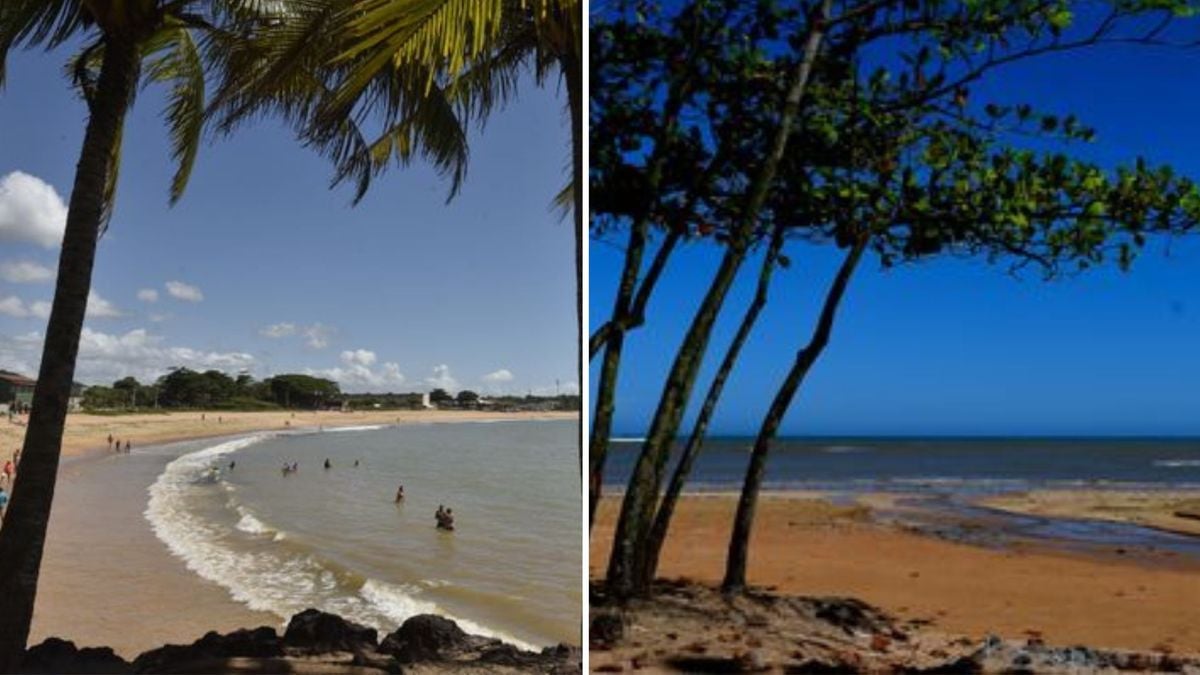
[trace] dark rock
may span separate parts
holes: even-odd
[[[51,637],[26,651],[17,672],[33,674],[56,674],[69,675],[83,673],[98,675],[102,674],[133,673],[133,667],[107,647],[77,649],[73,642]]]
[[[812,674],[817,675],[840,675],[858,673],[862,670],[855,665],[836,662],[831,662],[812,659],[786,666],[784,672],[790,675]]]
[[[974,656],[963,656],[956,659],[924,668],[910,668],[899,671],[908,675],[974,675],[983,672],[983,666]]]
[[[313,653],[336,651],[352,652],[364,649],[376,650],[377,644],[377,630],[346,620],[339,616],[310,608],[292,617],[285,631],[283,642],[286,647]]]
[[[436,615],[424,614],[409,618],[395,631],[385,637],[379,647],[379,651],[393,656],[402,663],[411,663],[421,661],[437,661],[452,658],[456,654],[486,645],[499,646],[499,641],[492,641],[467,635],[454,621]]]
[[[871,606],[859,600],[852,598],[817,598],[813,600],[815,617],[840,628],[847,633],[852,633],[856,631],[871,632],[883,632],[888,627],[886,618]]]
[[[240,657],[253,658],[269,658],[283,656],[282,643],[274,628],[264,626],[254,629],[240,629],[224,635],[211,631],[190,645],[168,645],[142,653],[132,662],[135,672],[169,672],[191,663],[208,660]]]
[[[614,611],[596,612],[591,621],[590,634],[590,641],[594,644],[615,644],[623,638],[625,631],[625,622],[623,616],[618,612]]]

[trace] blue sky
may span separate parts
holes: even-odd
[[[1031,273],[1017,279],[983,261],[937,259],[884,272],[874,258],[865,259],[846,296],[832,342],[798,396],[782,427],[785,434],[938,434],[1157,435],[1200,435],[1200,241],[1152,242],[1127,275],[1110,268],[1047,284]],[[1045,112],[1074,113],[1100,132],[1096,143],[1078,148],[1079,153],[1109,166],[1144,156],[1200,180],[1200,79],[1200,52],[1108,47],[1088,52],[1050,57],[1001,70],[972,91],[973,100],[1032,104]],[[717,434],[752,434],[799,347],[807,341],[821,297],[840,258],[834,252],[792,244],[792,269],[777,273],[771,299],[727,388],[713,427]],[[651,306],[649,323],[628,339],[614,427],[617,435],[641,435],[650,421],[669,364],[720,256],[717,248],[694,243],[672,261]],[[591,243],[591,327],[610,313],[624,240]],[[720,321],[693,399],[699,401],[748,301],[759,263],[749,261]]]
[[[461,195],[446,206],[447,184],[424,165],[390,172],[376,181],[364,202],[351,209],[351,188],[328,189],[332,168],[273,121],[256,124],[203,149],[184,199],[172,209],[166,202],[171,166],[159,89],[141,92],[126,126],[123,164],[114,219],[99,248],[78,373],[84,383],[106,383],[128,373],[147,380],[175,365],[236,371],[246,367],[258,377],[280,372],[312,372],[338,379],[348,391],[412,391],[440,387],[514,393],[568,391],[576,388],[572,230],[549,206],[564,182],[569,158],[568,131],[557,86],[540,89],[524,81],[521,98],[470,136],[471,162]],[[67,201],[86,118],[85,106],[70,90],[61,70],[68,51],[16,53],[9,63],[7,85],[0,98],[0,214],[0,367],[35,374],[52,281],[37,281],[57,262],[57,246],[40,244],[38,233],[63,215],[50,190]]]

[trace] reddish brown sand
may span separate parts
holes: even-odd
[[[748,575],[751,584],[775,587],[780,593],[802,595],[851,595],[905,619],[930,618],[934,629],[977,638],[990,633],[1017,639],[1039,634],[1050,644],[1153,650],[1168,648],[1177,653],[1200,654],[1200,563],[1183,563],[1174,558],[1125,560],[1118,556],[1100,558],[1041,550],[994,550],[946,541],[872,523],[860,509],[842,509],[808,498],[773,496],[759,502]],[[713,584],[720,582],[736,500],[726,496],[686,497],[680,505],[662,558],[661,577],[682,577]],[[619,500],[604,499],[591,538],[591,576],[603,576]]]

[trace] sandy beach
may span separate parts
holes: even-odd
[[[1042,490],[1007,494],[980,500],[981,505],[1013,512],[1041,516],[1079,518],[1128,523],[1189,535],[1200,536],[1200,494],[1194,491]]]
[[[991,549],[957,543],[874,522],[861,505],[835,506],[807,495],[776,495],[764,497],[759,506],[749,566],[749,582],[788,595],[857,597],[903,619],[929,621],[930,628],[977,639],[992,633],[1012,640],[1040,636],[1050,644],[1200,653],[1200,610],[1195,601],[1200,584],[1200,561],[1182,561],[1167,551],[1136,556],[1074,554],[1028,546]],[[717,584],[721,578],[736,500],[729,495],[687,497],[681,502],[663,555],[660,576]],[[595,580],[604,574],[619,499],[609,498],[602,501],[591,537],[591,575]]]
[[[386,424],[413,424],[494,420],[547,419],[574,419],[576,415],[557,413],[485,413],[470,411],[391,411],[376,413],[271,413],[208,412],[202,422],[198,412],[112,416],[77,414],[69,416],[63,455],[73,459],[62,465],[45,552],[30,644],[58,635],[84,645],[108,645],[127,658],[164,643],[189,643],[210,630],[229,631],[237,628],[279,624],[279,618],[267,612],[253,611],[231,597],[226,589],[195,574],[156,537],[143,514],[147,504],[147,489],[171,457],[205,447],[213,437],[235,436],[249,431]],[[134,455],[121,455],[104,452],[108,434],[133,441]],[[0,422],[5,451],[18,447],[24,427]]]
[[[579,414],[567,412],[528,412],[506,413],[464,410],[339,411],[280,411],[258,412],[196,411],[107,415],[75,413],[68,414],[62,449],[63,457],[77,457],[88,453],[106,451],[109,434],[121,441],[131,441],[134,447],[191,439],[232,435],[240,433],[291,428],[352,426],[363,424],[392,424],[537,419],[575,419]],[[25,429],[22,417],[19,423],[11,423],[0,417],[0,449],[9,454],[22,445]]]

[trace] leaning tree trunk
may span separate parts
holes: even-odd
[[[770,445],[800,385],[828,343],[838,307],[851,277],[866,247],[867,239],[865,235],[857,240],[840,267],[828,292],[815,330],[808,344],[798,352],[794,364],[776,394],[761,426],[754,445],[737,510],[730,542],[725,575],[722,587],[725,592],[738,592],[744,589],[750,535]]]
[[[10,672],[18,666],[30,631],[40,567],[58,469],[62,437],[90,286],[96,248],[105,207],[105,194],[124,119],[138,77],[139,55],[135,45],[119,40],[107,40],[97,88],[89,104],[90,114],[72,189],[52,309],[47,326],[39,372],[23,447],[20,472],[0,534],[0,598],[4,599],[0,617],[0,672]]]
[[[591,422],[591,432],[589,446],[589,497],[590,501],[589,526],[593,519],[602,486],[602,476],[615,408],[615,394],[625,332],[619,323],[629,312],[641,266],[647,238],[648,222],[646,218],[638,218],[632,226],[617,295],[614,302],[613,318],[609,325],[614,327],[607,340],[596,394],[597,398]]]
[[[584,219],[582,198],[583,194],[583,146],[582,67],[578,40],[574,49],[566,50],[560,60],[568,95],[568,108],[571,119],[573,179],[572,189],[574,225],[576,307],[577,311],[577,380],[581,402],[583,397],[584,361],[582,353],[583,319]],[[581,414],[578,423],[578,447],[580,470],[583,471],[583,419]]]
[[[748,242],[770,190],[783,155],[823,38],[833,0],[825,0],[811,22],[802,57],[788,88],[780,119],[769,153],[751,185],[745,208],[737,225],[731,233],[729,246],[683,341],[670,370],[645,442],[630,478],[616,529],[606,579],[607,591],[619,600],[649,593],[650,585],[645,580],[649,537],[667,459],[679,428],[720,308],[747,253]]]
[[[597,390],[595,410],[591,422],[592,428],[589,445],[589,529],[600,497],[603,479],[603,469],[611,436],[611,422],[615,413],[615,398],[623,343],[647,241],[653,204],[647,203],[634,218],[618,291],[610,321],[598,333],[605,335],[604,342],[594,336],[590,341],[592,355],[600,346],[607,345]],[[661,132],[655,137],[654,149],[647,165],[646,177],[647,193],[653,199],[661,182],[668,158],[671,139],[678,125],[679,114],[690,89],[690,81],[686,79],[669,90],[663,110],[664,123]],[[648,281],[652,285],[658,278],[653,266]],[[639,293],[639,301],[644,303],[646,297]],[[655,265],[660,273],[661,266],[656,258]],[[672,238],[671,249],[677,239]]]
[[[711,384],[665,495],[660,505],[649,537],[646,566],[643,572],[643,584],[651,584],[656,573],[661,552],[675,508],[692,467],[701,450],[712,415],[723,391],[724,386],[767,300],[767,293],[783,242],[783,229],[778,227],[773,234],[761,268],[755,295],[743,316],[741,323]]]

